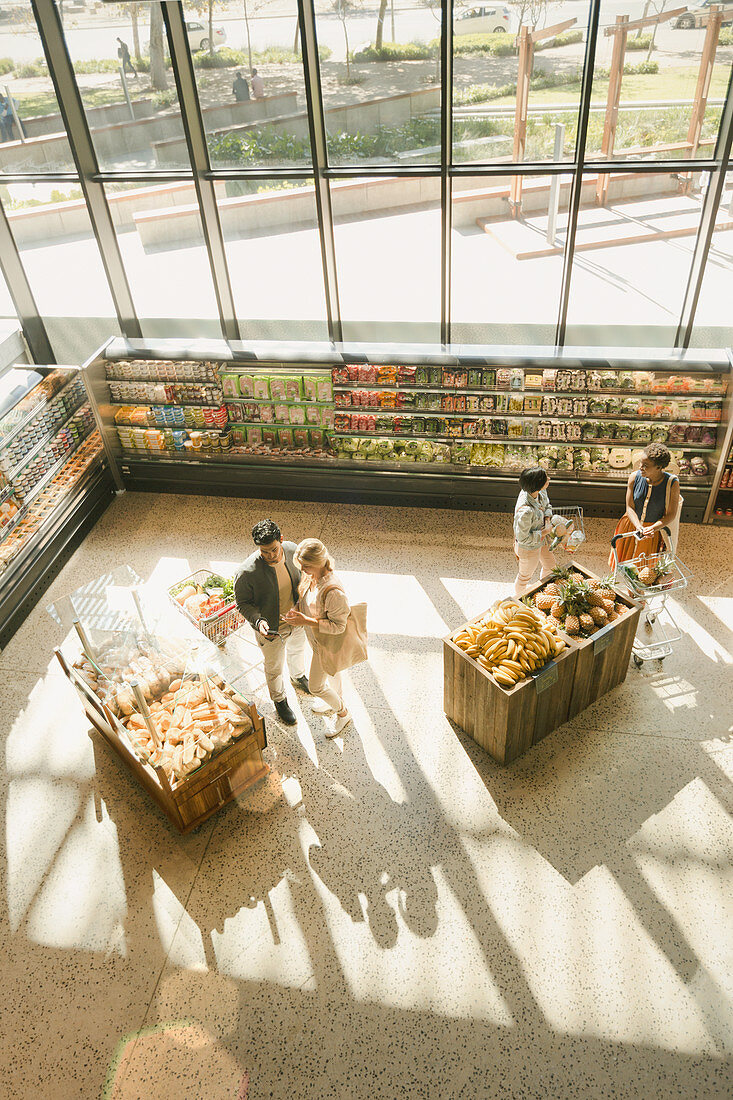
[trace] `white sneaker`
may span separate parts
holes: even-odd
[[[311,704],[311,709],[313,713],[325,715],[326,714],[333,714],[333,707],[321,699],[316,697]]]
[[[340,735],[346,727],[351,722],[352,718],[348,710],[345,715],[336,717],[334,722],[327,725],[326,736],[329,740]]]

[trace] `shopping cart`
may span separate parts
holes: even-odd
[[[614,586],[625,588],[629,596],[643,611],[640,621],[640,626],[632,648],[632,657],[637,668],[650,659],[661,661],[672,653],[674,644],[681,638],[681,631],[671,612],[666,606],[668,597],[672,592],[681,590],[687,587],[691,572],[675,554],[672,547],[670,529],[664,526],[662,533],[666,548],[658,553],[641,556],[619,563],[616,548],[618,539],[632,537],[627,534],[614,535],[611,543],[614,566]]]
[[[558,564],[567,563],[586,540],[582,507],[561,507],[553,509],[552,519],[553,525],[556,517],[565,525],[565,535],[556,534],[549,537],[548,548],[555,556]]]
[[[183,585],[188,584],[203,591],[207,580],[211,574],[209,570],[199,570],[168,590],[169,598],[176,608],[207,638],[218,646],[223,646],[228,636],[245,624],[245,619],[239,611],[233,599],[229,600],[226,604],[213,614],[196,619],[186,608],[179,604],[175,597],[175,593],[179,591]]]

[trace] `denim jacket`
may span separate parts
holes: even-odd
[[[538,549],[541,543],[542,531],[546,519],[552,516],[552,510],[546,490],[541,490],[536,499],[522,489],[519,495],[515,508],[514,517],[514,537],[517,544],[525,549]]]

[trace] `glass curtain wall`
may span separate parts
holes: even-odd
[[[0,198],[30,287],[41,314],[58,332],[83,316],[116,318],[127,335],[238,335],[244,339],[347,339],[433,343],[651,345],[733,341],[729,301],[731,212],[729,162],[733,123],[733,30],[724,13],[705,5],[689,10],[615,0],[568,0],[475,7],[460,0],[410,0],[404,5],[348,0],[247,0],[230,6],[198,0],[106,3],[15,0],[0,24]],[[73,264],[74,280],[59,276]]]

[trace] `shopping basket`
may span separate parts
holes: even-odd
[[[168,589],[169,598],[182,614],[207,638],[215,644],[221,646],[229,635],[244,625],[246,621],[232,599],[216,612],[198,619],[179,603],[174,594],[174,590],[180,590],[182,586],[188,584],[205,591],[205,585],[211,574],[211,570],[199,570]]]
[[[553,517],[560,517],[565,523],[568,530],[564,539],[559,536],[550,537],[547,548],[552,552],[558,554],[574,555],[577,550],[586,540],[582,507],[560,507],[553,509]]]

